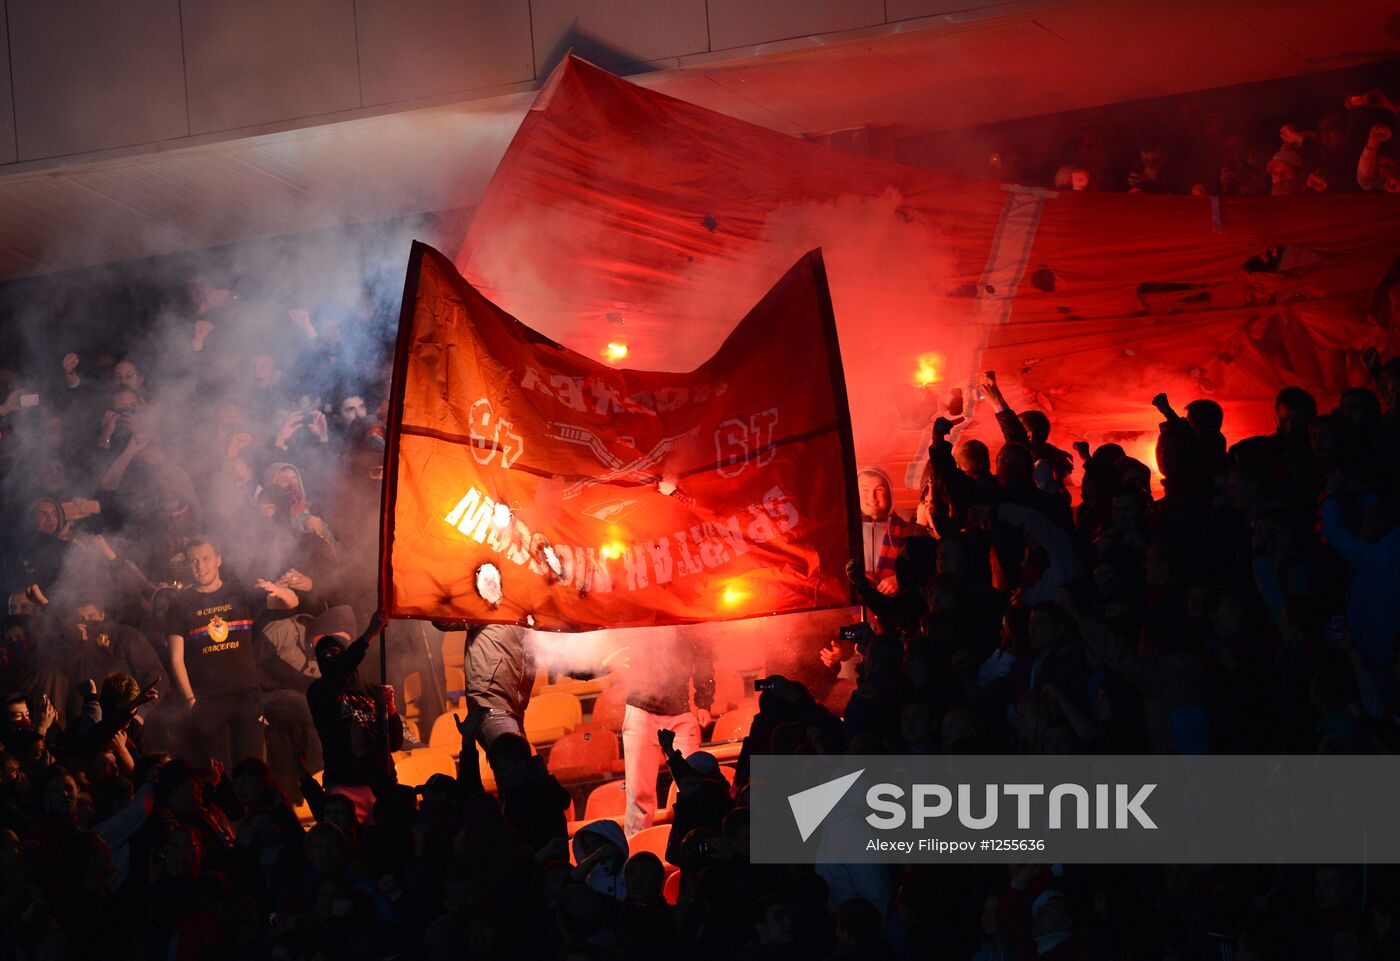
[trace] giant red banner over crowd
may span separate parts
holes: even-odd
[[[617,369],[560,346],[499,309],[460,276],[448,259],[429,246],[413,245],[399,334],[389,428],[381,578],[382,601],[390,616],[514,623],[565,631],[687,623],[846,606],[851,602],[844,561],[860,554],[854,457],[843,374],[823,261],[817,250],[804,256],[743,319],[708,361],[686,374]]]
[[[1273,431],[1273,396],[1284,385],[1303,385],[1329,406],[1345,386],[1371,383],[1357,359],[1364,347],[1400,351],[1400,328],[1382,290],[1392,287],[1400,251],[1400,196],[1375,193],[1246,198],[1061,191],[1001,185],[831,149],[664,95],[569,56],[555,71],[502,159],[456,259],[462,273],[503,306],[571,345],[606,342],[624,317],[631,351],[666,366],[694,363],[715,319],[739,314],[801,251],[822,247],[843,337],[858,459],[888,470],[906,509],[918,490],[935,397],[963,387],[970,406],[964,432],[999,447],[1002,436],[987,406],[973,404],[977,372],[995,369],[1013,407],[1048,412],[1058,444],[1115,442],[1150,466],[1160,419],[1149,398],[1163,390],[1177,403],[1207,396],[1223,405],[1231,438]],[[1268,258],[1288,247],[1286,261]]]

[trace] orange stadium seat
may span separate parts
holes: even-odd
[[[617,733],[621,731],[625,713],[625,702],[628,691],[625,685],[614,684],[601,692],[593,703],[590,721]]]
[[[722,715],[715,721],[711,736],[713,743],[732,740],[741,740],[746,737],[754,717],[758,711],[758,701],[749,699]]]
[[[671,864],[666,859],[666,850],[671,831],[671,824],[662,824],[650,827],[638,832],[629,839],[629,854],[633,855],[645,851],[653,853],[666,864]]]
[[[453,710],[450,708],[435,720],[427,741],[430,748],[439,748],[447,751],[454,757],[460,753],[461,741],[461,735],[456,726],[456,720]]]
[[[622,778],[598,784],[589,794],[585,802],[583,821],[587,822],[609,817],[620,817],[625,813],[626,797],[625,783]]]
[[[625,781],[619,778],[598,785],[592,789],[583,804],[582,818],[568,822],[567,828],[570,838],[581,828],[591,822],[601,820],[612,820],[620,826],[623,824],[626,802]]]
[[[452,702],[464,696],[466,683],[464,668],[455,666],[446,666],[445,671],[445,689],[448,701]]]
[[[309,826],[315,823],[315,819],[308,802],[304,800],[294,808],[294,812],[299,822],[304,826]]]
[[[678,793],[678,787],[676,782],[672,780],[668,793],[666,804],[666,809],[669,810],[674,807]],[[733,765],[721,765],[720,769],[726,780],[729,785],[733,786],[736,771]]]
[[[605,776],[618,772],[621,768],[621,755],[616,733],[591,723],[581,725],[552,744],[548,757],[547,764],[549,771],[561,780]]]
[[[465,659],[465,631],[453,631],[444,633],[442,641],[442,652],[444,664],[449,667],[464,667]]]
[[[715,721],[710,741],[702,745],[702,749],[711,754],[721,761],[731,761],[738,758],[742,750],[742,741],[747,735],[758,708],[757,700],[748,700],[722,715]]]
[[[406,752],[395,752],[393,756],[399,785],[414,787],[424,784],[434,774],[442,773],[455,778],[457,774],[457,763],[451,753],[442,748],[428,747]]]
[[[524,721],[525,736],[532,744],[539,745],[552,743],[582,724],[582,707],[578,698],[569,694],[542,694],[532,698],[525,712]]]
[[[415,671],[405,675],[403,682],[404,700],[404,716],[411,718],[419,717],[421,713],[422,681],[420,673]]]
[[[536,694],[553,693],[564,693],[571,694],[581,699],[596,697],[614,684],[614,675],[606,674],[599,677],[587,680],[574,679],[566,676],[555,682],[547,684],[538,690]]]

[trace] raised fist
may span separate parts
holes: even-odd
[[[963,421],[964,417],[949,418],[940,416],[935,420],[933,428],[934,441],[940,441],[947,437],[954,427]]]

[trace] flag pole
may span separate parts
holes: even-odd
[[[388,554],[393,540],[393,524],[397,490],[399,431],[402,419],[407,363],[422,259],[428,247],[416,239],[412,244],[408,261],[393,362],[391,382],[385,426],[385,454],[382,475],[380,528],[378,549],[379,565],[377,611],[387,612],[392,605],[392,571]],[[392,760],[392,743],[389,731],[388,705],[383,692],[387,685],[387,616],[379,635],[380,651],[380,680],[379,715],[386,771],[390,769]]]

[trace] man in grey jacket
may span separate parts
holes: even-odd
[[[508,624],[485,624],[468,627],[465,654],[465,692],[468,699],[487,714],[476,737],[483,750],[489,749],[491,742],[504,733],[524,734],[524,713],[528,705],[537,671],[534,655],[526,641],[527,628]]]

